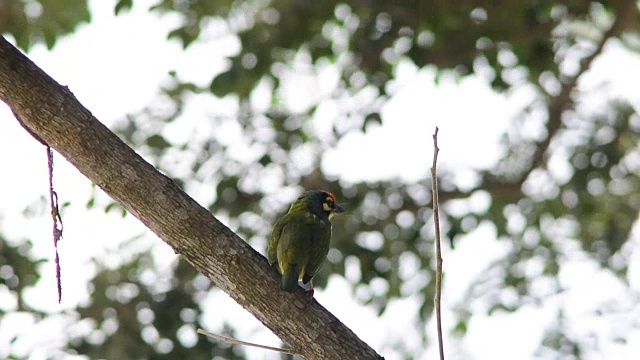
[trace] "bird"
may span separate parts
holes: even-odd
[[[331,220],[335,214],[343,213],[345,209],[337,204],[335,196],[331,192],[320,190],[310,190],[300,195],[290,207],[287,213],[277,220],[273,228],[268,246],[268,256],[269,264],[276,267],[282,276],[281,289],[290,292],[296,288],[300,279],[303,284],[309,284],[308,295],[312,298],[314,293],[312,281],[313,276],[318,272],[328,253],[330,247],[331,233]]]

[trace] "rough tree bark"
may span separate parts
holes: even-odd
[[[305,358],[310,359],[382,359],[379,355],[329,312],[315,301],[311,302],[302,292],[288,293],[279,290],[279,278],[276,272],[268,266],[266,259],[187,195],[171,180],[159,172],[94,117],[91,112],[82,106],[68,88],[60,85],[0,35],[0,99],[8,105],[27,128],[63,156],[83,174],[143,223],[190,263]]]

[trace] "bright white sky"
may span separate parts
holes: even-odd
[[[398,71],[399,93],[383,108],[384,124],[365,134],[348,135],[324,159],[323,166],[346,180],[373,180],[398,176],[413,180],[426,178],[432,158],[431,136],[436,125],[440,127],[440,167],[456,170],[460,183],[469,182],[470,169],[488,167],[495,162],[501,151],[497,143],[502,131],[529,99],[525,90],[508,97],[492,93],[481,79],[470,78],[456,84],[446,77],[436,89],[432,69],[420,70],[405,63]],[[238,44],[230,37],[220,37],[214,26],[203,41],[182,52],[179,43],[166,41],[166,35],[176,21],[168,16],[159,20],[143,11],[147,6],[138,1],[132,14],[113,17],[113,2],[93,1],[92,6],[93,22],[65,40],[61,40],[51,53],[38,46],[29,53],[30,58],[61,84],[68,85],[81,102],[108,127],[128,113],[144,108],[154,97],[168,70],[177,68],[180,77],[198,82],[208,81],[223,65],[222,55],[231,53]],[[592,354],[591,359],[629,359],[640,353],[640,332],[630,326],[640,318],[592,315],[594,307],[607,303],[625,310],[637,306],[631,293],[609,274],[600,270],[577,249],[569,246],[568,264],[560,273],[560,281],[568,289],[563,294],[551,296],[543,305],[532,304],[513,314],[495,312],[491,317],[483,316],[482,305],[470,310],[479,314],[471,321],[468,336],[463,339],[448,338],[445,344],[449,359],[520,359],[531,358],[546,328],[550,327],[559,308],[563,308],[569,320],[567,327],[575,334],[593,334],[601,352]],[[174,258],[173,252],[132,217],[87,210],[82,206],[90,196],[90,183],[61,157],[57,155],[54,181],[59,196],[74,205],[64,211],[65,237],[60,246],[63,274],[63,303],[56,303],[55,274],[52,262],[44,264],[43,278],[26,298],[33,307],[61,314],[87,300],[85,285],[95,270],[88,260],[98,256],[116,264],[121,241],[146,233],[146,240],[140,246],[150,246],[161,263],[169,264]],[[0,167],[5,170],[0,191],[0,229],[13,241],[34,240],[34,256],[51,259],[53,255],[48,210],[39,199],[47,196],[46,151],[19,126],[5,105],[0,107]],[[422,359],[435,358],[436,348],[422,351],[414,334],[415,312],[421,300],[412,298],[395,301],[381,318],[351,298],[348,282],[337,276],[331,280],[327,289],[316,291],[317,299],[388,360],[398,359],[390,345],[403,343]],[[445,307],[452,308],[461,300],[468,285],[489,263],[505,253],[505,244],[496,241],[492,226],[482,226],[459,242],[455,252],[445,247],[445,287],[443,299]],[[27,314],[10,314],[0,324],[0,357],[4,357],[14,334],[20,336],[12,348],[39,360],[51,356],[62,343],[64,331],[82,331],[83,327],[62,316],[35,325]],[[580,85],[583,91],[596,88],[606,80],[608,96],[622,96],[640,104],[636,75],[640,59],[617,46],[609,46]],[[268,345],[279,345],[278,339],[225,295],[218,294],[206,299],[209,309],[225,310],[206,314],[204,323],[215,333],[225,320],[238,325],[238,338]],[[640,290],[640,252],[629,250],[632,290]],[[213,106],[225,104],[194,104],[187,113],[195,118],[186,128],[193,129]],[[0,290],[0,307],[11,310],[15,305],[15,300]],[[259,350],[249,350],[249,358],[277,359],[277,355]],[[583,103],[585,110],[595,111],[605,98],[601,96]],[[444,313],[445,335],[453,325],[453,317],[448,310]],[[196,335],[188,328],[182,334],[185,342],[193,341]],[[294,80],[299,84],[323,87],[322,80],[315,84],[307,79]],[[627,335],[627,344],[612,341],[618,335]],[[25,217],[21,210],[32,205],[33,215]],[[636,236],[628,245],[628,249],[639,248]],[[171,136],[179,137],[190,131],[177,129]],[[429,323],[431,338],[435,344],[434,325]],[[206,194],[191,194],[202,201]],[[329,118],[333,111],[327,107],[325,114]],[[482,207],[484,200],[478,199],[477,206]],[[316,126],[322,129],[321,118]]]

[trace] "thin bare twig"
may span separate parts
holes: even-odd
[[[56,274],[58,295],[58,302],[61,303],[62,288],[61,285],[61,270],[58,249],[58,241],[61,240],[63,232],[63,224],[61,215],[59,210],[58,197],[53,185],[53,151],[49,145],[46,144],[48,161],[49,183],[50,204],[52,220],[52,234],[54,242]]]
[[[205,335],[205,336],[220,340],[230,344],[234,344],[254,347],[272,351],[294,355],[300,355],[300,353],[292,349],[286,349],[267,346],[239,340],[211,333],[204,330],[205,329],[198,328],[197,333]]]
[[[14,111],[12,112],[19,123],[32,137],[45,146],[47,150],[49,182],[49,192],[51,213],[53,226],[52,233],[54,244],[56,273],[58,296],[58,302],[61,303],[62,288],[61,285],[61,270],[58,249],[58,241],[62,240],[63,230],[63,223],[58,204],[58,196],[53,186],[53,151],[50,145],[43,140],[24,123],[19,114]]]
[[[439,221],[438,190],[437,179],[437,173],[436,168],[439,149],[437,143],[438,126],[437,126],[433,135],[434,148],[433,163],[431,168],[432,182],[432,190],[433,208],[435,232],[436,258],[436,287],[434,299],[434,304],[436,316],[438,340],[440,360],[444,360],[444,352],[442,330],[441,305],[442,272],[442,264],[443,260],[441,254],[441,239]]]

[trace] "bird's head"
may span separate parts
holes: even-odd
[[[312,190],[306,192],[300,196],[292,206],[290,211],[302,210],[302,207],[306,208],[305,210],[309,211],[319,217],[331,219],[336,214],[342,213],[346,210],[342,206],[338,205],[334,195],[326,191]]]

